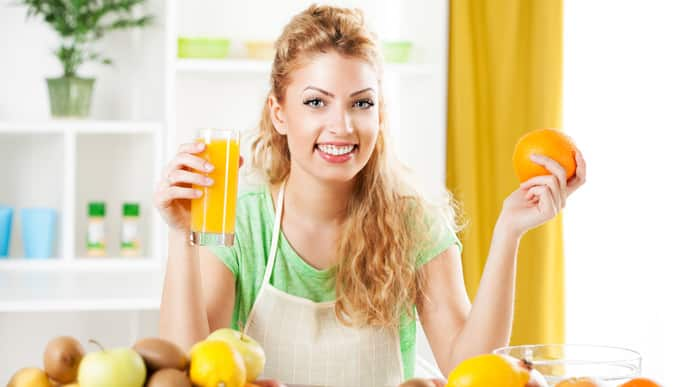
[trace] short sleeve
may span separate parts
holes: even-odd
[[[209,248],[211,252],[217,256],[230,270],[234,274],[235,278],[239,275],[239,251],[238,240],[235,239],[234,245],[230,247],[220,246],[214,246]]]
[[[462,245],[456,234],[446,219],[441,215],[437,215],[431,219],[427,220],[425,224],[430,230],[430,239],[419,250],[416,261],[417,267],[422,266],[453,245],[457,245],[460,254],[462,250]]]

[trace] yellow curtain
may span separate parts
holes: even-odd
[[[523,133],[538,128],[559,128],[561,123],[562,53],[562,0],[450,0],[447,157],[447,186],[464,205],[469,224],[464,236],[463,268],[470,297],[475,295],[488,253],[493,228],[505,197],[519,186],[511,162],[514,144]],[[511,345],[537,343],[564,343],[564,265],[561,215],[545,225],[530,231],[521,241],[518,262],[515,316]]]

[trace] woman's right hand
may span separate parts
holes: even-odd
[[[202,191],[192,188],[192,184],[198,186],[210,186],[214,182],[204,174],[213,170],[214,166],[198,155],[205,150],[206,144],[199,142],[181,144],[178,152],[168,165],[164,169],[154,196],[154,203],[163,218],[171,229],[182,231],[190,231],[190,210],[191,204],[190,199],[196,199],[202,195]]]

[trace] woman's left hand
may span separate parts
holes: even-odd
[[[505,199],[500,217],[500,221],[504,222],[513,232],[520,236],[529,230],[538,226],[553,218],[565,207],[567,199],[570,195],[584,184],[586,177],[586,166],[585,161],[580,151],[576,149],[575,156],[577,166],[575,174],[567,182],[565,169],[557,162],[545,156],[535,155],[531,158],[534,162],[544,166],[552,175],[536,176],[522,183],[519,188]]]

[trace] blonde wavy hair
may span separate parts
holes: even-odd
[[[385,140],[388,134],[382,95],[378,98],[380,131],[373,152],[368,162],[356,177],[356,186],[348,204],[348,215],[337,248],[338,264],[335,281],[336,293],[335,308],[338,320],[350,326],[375,326],[388,328],[396,326],[402,313],[413,316],[413,308],[421,299],[423,284],[416,262],[419,250],[431,243],[438,230],[429,225],[443,217],[456,231],[456,207],[448,194],[440,205],[432,204],[407,179],[409,172],[394,156]],[[271,94],[283,104],[290,73],[315,55],[332,51],[347,57],[359,58],[373,65],[379,74],[378,81],[382,80],[382,67],[375,36],[365,27],[363,14],[360,10],[314,5],[292,18],[275,44],[276,51],[271,72],[271,89],[266,100],[260,121],[252,142],[252,167],[263,174],[264,179],[274,185],[282,183],[287,177],[291,167],[290,154],[286,137],[279,134],[272,124],[268,100]],[[447,222],[439,222],[445,228]]]

